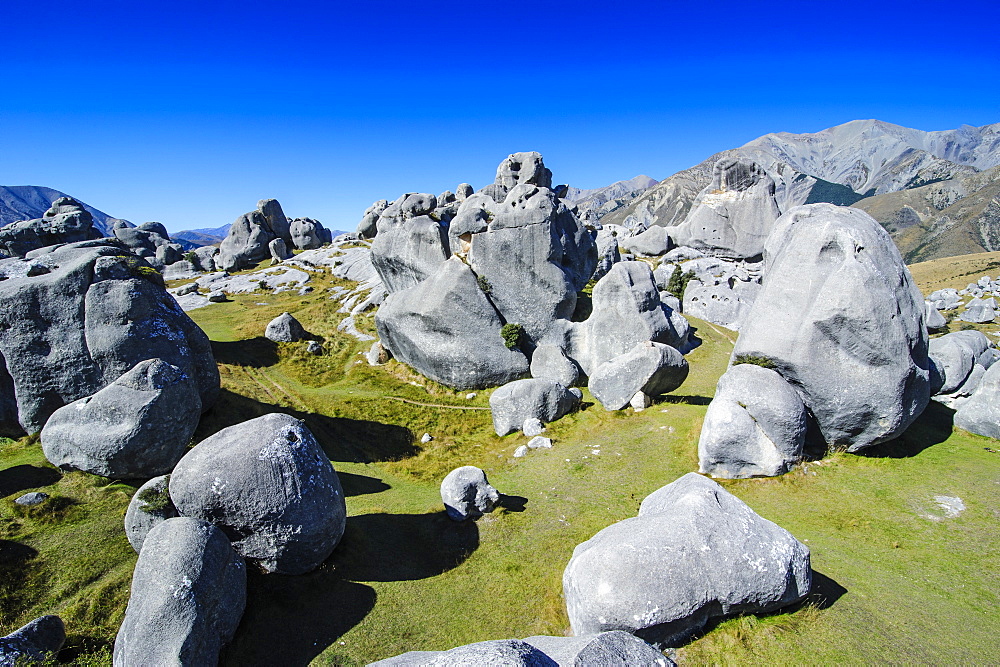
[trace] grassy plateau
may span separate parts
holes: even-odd
[[[367,345],[336,331],[341,318],[327,288],[349,284],[317,271],[311,294],[257,292],[189,313],[211,338],[222,378],[222,398],[203,418],[193,443],[231,424],[277,410],[305,419],[341,476],[349,516],[343,541],[323,567],[299,577],[250,573],[248,606],[237,635],[221,656],[226,665],[357,665],[411,650],[439,650],[481,640],[569,634],[560,578],[575,546],[612,523],[635,515],[643,497],[697,467],[697,441],[707,405],[731,354],[737,333],[693,319],[701,345],[688,356],[692,371],[685,385],[644,411],[607,412],[585,392],[583,409],[547,427],[555,447],[515,459],[512,452],[528,439],[518,434],[500,438],[493,433],[486,390],[472,398],[432,382],[395,361],[373,368],[362,357]],[[724,481],[726,488],[811,547],[815,590],[802,604],[775,614],[722,620],[673,654],[686,664],[805,663],[986,663],[995,661],[1000,629],[1000,460],[998,442],[952,429],[952,412],[934,402],[902,437],[858,455],[838,454],[804,464],[780,478]],[[111,645],[123,617],[135,558],[121,524],[130,498],[142,481],[114,482],[81,472],[63,473],[46,462],[36,437],[0,441],[0,635],[44,613],[63,617],[70,637],[59,661],[108,665]],[[505,496],[502,508],[475,523],[457,524],[445,518],[438,484],[452,467],[478,465]],[[912,267],[924,294],[944,286],[961,287],[1000,264],[1000,253],[937,260]],[[322,356],[307,354],[304,343],[275,344],[262,337],[266,323],[285,310],[293,313],[325,348]],[[14,497],[39,489],[54,497],[36,509],[16,506]],[[952,518],[935,502],[935,496],[960,497],[967,510]],[[370,314],[357,322],[360,330],[374,331]]]

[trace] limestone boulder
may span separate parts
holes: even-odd
[[[699,439],[699,472],[720,478],[737,478],[781,475],[802,459],[807,426],[807,415],[805,407],[795,390],[774,370],[751,364],[738,364],[727,370],[719,380],[714,397],[707,410]]]
[[[976,434],[1000,440],[1000,364],[993,364],[988,368],[984,369],[975,389],[971,396],[957,408],[954,417],[955,426]],[[978,364],[976,368],[984,368]]]
[[[284,312],[269,322],[265,330],[265,338],[275,342],[296,342],[305,339],[309,335],[299,321],[288,312]]]
[[[968,330],[949,333],[930,340],[928,351],[940,380],[940,387],[936,393],[949,394],[961,387],[975,366],[977,359],[990,348],[990,342],[984,333],[976,330]]]
[[[436,199],[433,195],[412,194],[383,212],[378,224],[378,234],[372,243],[371,260],[383,283],[390,294],[412,287],[427,279],[450,255],[447,234],[447,228],[426,214],[433,210]]]
[[[219,246],[219,252],[215,260],[216,267],[223,271],[233,271],[251,267],[271,256],[269,245],[272,241],[279,238],[290,244],[291,240],[289,224],[278,202],[274,199],[260,200],[257,209],[241,216],[233,223],[226,237]]]
[[[152,528],[168,519],[177,517],[179,514],[170,499],[168,489],[169,475],[160,475],[149,480],[137,489],[127,508],[124,523],[126,537],[135,551],[140,552],[146,536]]]
[[[530,370],[532,378],[545,378],[554,380],[566,387],[573,387],[580,381],[580,370],[576,363],[567,357],[563,349],[555,345],[540,345],[533,352],[530,365]]]
[[[590,375],[588,387],[595,398],[608,410],[619,410],[628,406],[635,395],[640,391],[648,398],[672,391],[681,386],[689,372],[688,362],[678,350],[667,345],[644,340],[627,352],[599,365]]]
[[[474,466],[464,466],[454,469],[446,476],[441,485],[441,495],[448,517],[456,521],[463,521],[470,518],[474,519],[493,511],[499,503],[500,495],[496,489],[490,485],[484,471]]]
[[[81,470],[102,476],[118,479],[143,478],[168,473],[183,455],[199,422],[202,406],[195,380],[176,367],[159,359],[150,359],[139,363],[107,386],[92,395],[70,403],[54,411],[41,431],[41,444],[47,460],[60,468]]]
[[[180,515],[207,520],[219,526],[233,541],[233,547],[244,557],[255,562],[265,571],[286,574],[300,574],[314,569],[330,555],[342,536],[346,525],[346,511],[344,497],[337,474],[313,435],[301,421],[287,415],[272,413],[224,429],[196,445],[179,462],[170,477],[168,494]]]
[[[620,246],[626,251],[645,256],[662,256],[671,248],[671,242],[666,228],[655,225],[633,236],[626,236],[619,239]]]
[[[65,627],[61,619],[54,615],[46,615],[33,620],[9,634],[0,638],[0,667],[19,667],[25,665],[43,664],[54,657],[62,647],[66,638]]]
[[[413,651],[372,663],[367,667],[470,667],[475,665],[503,667],[557,667],[556,663],[537,648],[519,640],[492,640],[462,646],[446,651]]]
[[[730,615],[770,612],[802,599],[812,586],[809,550],[785,530],[754,513],[746,504],[709,479],[691,472],[645,498],[637,516],[610,526],[576,548],[563,576],[563,589],[572,630],[576,636],[621,630],[657,645],[675,646],[704,627],[710,619]]]
[[[992,322],[996,315],[996,300],[991,296],[990,298],[974,298],[968,303],[964,312],[957,318],[965,322],[978,323],[985,323]]]
[[[579,407],[579,397],[557,381],[546,379],[525,379],[508,383],[495,390],[489,400],[496,435],[503,436],[519,431],[527,418],[537,418],[543,423],[550,423]]]
[[[93,216],[80,203],[69,197],[62,197],[55,200],[42,218],[11,223],[0,229],[0,252],[12,257],[23,257],[30,251],[58,244],[71,243],[100,238],[101,234],[93,225]]]
[[[217,665],[220,650],[235,634],[246,604],[246,568],[242,558],[234,552],[225,534],[210,523],[195,518],[180,517],[169,519],[154,527],[147,535],[134,570],[128,606],[114,645],[114,666],[119,667],[134,665]]]
[[[947,320],[934,305],[931,301],[925,301],[925,326],[929,332],[938,331],[947,328]]]
[[[374,202],[364,213],[362,219],[357,228],[356,233],[359,239],[370,239],[375,237],[377,233],[377,222],[382,212],[389,206],[389,202],[385,199]]]
[[[616,630],[596,634],[573,637],[549,636],[533,636],[522,640],[542,651],[560,667],[570,667],[596,665],[603,667],[667,667],[676,664],[655,648],[641,639],[627,632]]]
[[[778,373],[795,388],[816,421],[824,440],[832,447],[854,451],[897,437],[923,411],[929,398],[929,368],[923,299],[888,233],[875,220],[861,210],[821,203],[790,208],[776,223],[765,247],[764,282],[737,340],[733,356],[747,355],[767,359]]]
[[[509,155],[498,167],[494,183],[478,191],[489,196],[498,202],[503,202],[509,192],[518,185],[526,184],[548,189],[552,189],[552,173],[544,164],[541,154],[537,152],[522,152]]]

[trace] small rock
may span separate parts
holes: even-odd
[[[641,411],[648,407],[652,404],[651,398],[641,391],[637,391],[630,400],[630,405],[636,412]]]
[[[193,282],[186,285],[184,285],[176,289],[175,294],[178,296],[182,296],[197,293],[199,289],[198,284]]]
[[[422,437],[421,438],[421,443],[425,444],[430,442],[435,438],[428,433],[424,433]]]
[[[125,517],[124,526],[127,539],[136,552],[140,552],[146,536],[155,526],[168,519],[178,517],[179,514],[170,499],[168,489],[169,475],[162,475],[151,479],[137,489],[128,506]]]
[[[323,348],[321,344],[316,341],[309,341],[306,348],[306,351],[311,354],[318,356],[323,354]]]
[[[521,445],[515,449],[513,456],[516,458],[518,458],[526,456],[528,452],[527,446]]]
[[[24,506],[33,506],[41,504],[50,497],[49,494],[42,492],[31,492],[20,496],[15,501],[16,504]]]
[[[227,301],[227,296],[224,292],[220,291],[213,291],[208,294],[207,299],[211,302],[215,303],[219,303]]]
[[[546,449],[552,448],[552,443],[551,439],[540,435],[534,437],[527,443],[527,447],[531,449],[548,448]]]
[[[500,495],[498,491],[490,485],[484,471],[474,466],[462,466],[452,471],[446,476],[441,485],[441,497],[449,518],[458,521],[462,521],[471,518],[475,519],[485,513],[492,512],[498,504]]]
[[[370,349],[365,355],[368,363],[373,366],[385,364],[390,360],[392,355],[383,345],[380,341],[375,341]]]
[[[308,334],[299,322],[289,312],[284,312],[269,323],[266,328],[265,333],[265,337],[270,340],[276,342],[295,342],[306,338]]]
[[[467,394],[466,394],[465,398],[468,400],[472,400],[476,398],[477,394],[475,392],[471,392]]]
[[[525,436],[530,437],[538,436],[540,434],[545,431],[545,429],[541,421],[536,417],[530,417],[525,420],[522,429]]]

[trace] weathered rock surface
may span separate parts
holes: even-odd
[[[359,239],[370,239],[375,237],[377,233],[377,222],[382,212],[389,206],[389,202],[383,199],[372,204],[364,213],[361,221],[355,231]]]
[[[619,244],[625,251],[647,256],[659,256],[664,254],[671,248],[671,240],[665,227],[653,226],[638,234],[619,238]]]
[[[128,506],[125,517],[124,524],[127,539],[136,552],[140,552],[146,536],[152,528],[166,520],[180,516],[170,499],[168,489],[169,475],[160,475],[149,480],[137,489]]]
[[[627,352],[599,365],[590,376],[588,387],[595,398],[608,410],[619,410],[627,407],[635,394],[640,391],[647,396],[655,396],[672,391],[681,386],[689,371],[688,361],[674,347],[645,340]]]
[[[437,652],[431,651],[414,651],[372,663],[368,667],[407,667],[411,666],[440,667],[469,667],[475,665],[503,667],[556,667],[556,663],[538,649],[520,640],[492,640],[462,646],[446,651]]]
[[[317,220],[309,218],[296,218],[290,222],[290,235],[292,244],[296,249],[303,250],[320,248],[325,244],[332,243],[332,233]]]
[[[704,627],[711,617],[772,611],[803,598],[812,586],[809,550],[785,530],[755,514],[747,505],[711,480],[691,472],[645,498],[636,517],[611,525],[577,547],[564,573],[563,588],[572,629],[576,636],[622,629],[656,645],[674,645]]]
[[[479,192],[488,195],[498,202],[503,202],[510,191],[520,184],[526,184],[548,189],[552,188],[552,172],[544,166],[543,159],[540,153],[532,151],[515,153],[510,155],[498,166],[494,183],[480,190]]]
[[[302,340],[308,337],[308,333],[297,319],[288,312],[284,312],[269,322],[265,330],[265,337],[270,340],[276,342],[294,342]]]
[[[947,321],[931,301],[925,301],[925,326],[929,332],[943,329],[947,327]]]
[[[996,315],[996,300],[991,297],[986,299],[978,298],[974,298],[967,304],[966,309],[959,317],[960,320],[975,323],[983,323],[992,322]]]
[[[490,485],[483,470],[474,466],[464,466],[454,469],[446,476],[441,485],[441,497],[449,518],[458,521],[463,521],[470,518],[474,519],[493,511],[499,503],[500,495],[496,489]]]
[[[954,415],[954,425],[973,433],[991,438],[1000,439],[1000,364],[994,364],[985,370],[975,390],[967,400],[959,406]]]
[[[112,241],[92,241],[40,250],[30,258],[0,260],[0,341],[0,429],[3,433],[38,432],[53,412],[72,401],[95,394],[141,361],[159,357],[196,381],[203,411],[213,404],[219,392],[219,375],[207,336],[181,309],[173,297],[164,290],[161,279],[149,265]]]
[[[217,525],[229,535],[237,552],[269,572],[300,574],[314,569],[330,555],[343,534],[346,522],[346,509],[340,482],[328,458],[304,423],[287,415],[272,413],[222,430],[198,444],[180,460],[170,477],[169,492],[174,505],[183,516],[202,518]]]
[[[955,391],[965,382],[979,357],[985,353],[990,346],[990,341],[981,331],[969,330],[951,333],[929,340],[928,353],[940,378],[941,386],[936,393],[949,394]]]
[[[580,378],[580,369],[574,361],[568,358],[562,348],[554,345],[540,345],[533,352],[530,365],[530,371],[533,378],[545,378],[554,380],[566,387],[576,386]]]
[[[147,535],[134,570],[128,608],[114,645],[114,666],[119,667],[134,665],[211,665],[217,663],[220,649],[233,637],[246,605],[246,569],[242,559],[234,551],[225,535],[218,528],[202,520],[179,517],[169,519],[154,527]]]
[[[12,257],[23,257],[30,251],[58,244],[71,243],[100,238],[102,234],[93,227],[93,216],[77,201],[69,197],[61,197],[53,202],[42,218],[15,222],[0,228],[0,252]]]
[[[528,360],[519,349],[507,349],[499,333],[503,323],[492,304],[480,288],[475,274],[459,257],[452,257],[428,280],[409,289],[389,295],[376,314],[375,320],[381,342],[398,360],[411,366],[424,375],[442,384],[461,389],[477,389],[503,384],[528,374]]]
[[[610,631],[597,634],[577,637],[543,636],[533,636],[522,640],[542,651],[560,667],[592,666],[607,667],[667,667],[676,664],[649,644],[628,632],[620,631]]]
[[[550,423],[577,408],[579,404],[579,398],[558,382],[547,379],[525,379],[508,383],[495,390],[489,400],[495,432],[501,437],[520,430],[526,419],[534,417],[545,423]]]
[[[923,299],[890,237],[870,216],[856,209],[822,203],[792,208],[777,221],[764,249],[766,279],[743,326],[733,354],[769,358],[777,372],[797,389],[805,405],[815,417],[823,437],[830,446],[855,451],[896,437],[922,412],[929,398],[929,379]]]
[[[372,243],[371,260],[389,294],[415,286],[430,277],[450,255],[446,227],[428,215],[436,205],[435,195],[411,194],[384,211],[379,219],[378,234]]]
[[[52,657],[61,649],[66,637],[64,624],[58,616],[46,615],[33,620],[9,634],[0,638],[0,667],[19,667],[44,663],[48,658]]]
[[[719,380],[714,397],[707,410],[699,439],[699,472],[722,478],[739,478],[759,476],[773,476],[785,473],[802,458],[807,425],[806,409],[795,390],[774,370],[751,364],[738,364],[730,368]]]
[[[270,256],[269,245],[271,241],[279,238],[289,243],[292,241],[288,221],[283,212],[279,203],[273,199],[258,201],[258,208],[237,218],[230,228],[227,236],[219,246],[219,253],[214,260],[217,268],[223,271],[233,271],[251,267]]]
[[[47,459],[59,468],[80,470],[115,479],[143,478],[168,473],[183,455],[198,424],[202,410],[197,384],[178,368],[159,359],[150,359],[139,363],[107,386],[92,395],[70,403],[54,411],[41,431],[41,444]]]

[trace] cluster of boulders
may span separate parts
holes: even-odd
[[[927,301],[929,325],[936,329],[945,328],[946,320],[938,311],[954,310],[964,305],[964,308],[957,318],[965,322],[981,324],[992,323],[1000,312],[996,299],[1000,295],[1000,279],[994,280],[988,275],[984,275],[976,283],[970,283],[964,288],[960,290],[952,288],[939,289],[929,295]],[[966,296],[971,297],[967,303],[963,301]]]
[[[55,200],[42,218],[11,223],[0,229],[0,253],[12,257],[23,257],[31,251],[58,244],[71,243],[101,238],[102,234],[94,227],[92,214],[84,208],[82,204],[69,197],[62,197]]]
[[[777,220],[764,248],[764,280],[735,345],[730,369],[721,377],[716,397],[709,406],[699,443],[700,471],[723,478],[781,474],[801,459],[810,423],[829,447],[855,452],[898,436],[926,407],[931,391],[924,301],[888,233],[872,217],[857,209],[822,203],[792,208]],[[746,364],[760,366],[759,370],[740,368]]]
[[[215,267],[221,271],[231,271],[249,268],[270,257],[274,261],[279,262],[290,258],[294,249],[314,249],[331,242],[332,238],[331,232],[318,221],[308,218],[291,219],[286,217],[279,202],[274,199],[259,200],[257,209],[242,215],[232,224],[226,237],[219,246],[219,252],[215,259]]]
[[[975,330],[964,330],[943,335],[930,341],[929,348],[931,375],[931,390],[933,399],[955,410],[954,425],[976,434],[1000,439],[1000,364],[995,364],[1000,358],[1000,351],[982,332]]]

